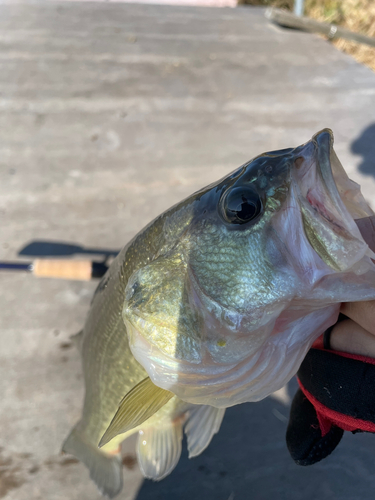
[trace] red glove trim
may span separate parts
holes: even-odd
[[[331,352],[342,357],[353,359],[366,363],[370,364],[375,365],[375,359],[370,357],[368,357],[361,355],[348,353],[334,350],[330,349],[329,352]],[[313,348],[321,350],[325,350],[323,344],[323,335],[322,335],[313,343],[312,348]]]
[[[332,424],[344,430],[349,431],[361,430],[363,431],[375,433],[375,423],[352,417],[332,410],[321,403],[310,393],[305,389],[297,376],[297,380],[302,391],[306,397],[312,404],[316,411],[323,438],[329,431]],[[349,357],[360,360],[367,359],[372,359],[374,365],[375,361],[371,358],[367,358],[363,356],[355,357],[351,355],[348,355],[343,357]],[[337,353],[340,354],[347,354],[345,353]]]

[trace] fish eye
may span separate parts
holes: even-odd
[[[220,212],[225,221],[234,224],[244,224],[249,222],[258,216],[262,210],[262,202],[258,193],[252,187],[237,187],[229,190],[223,195],[221,202]]]

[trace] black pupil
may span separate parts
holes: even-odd
[[[224,199],[224,207],[223,205],[225,219],[229,222],[237,224],[242,224],[248,222],[256,217],[260,212],[262,207],[260,197],[256,191],[248,187],[243,188],[235,188],[231,189]]]
[[[249,200],[244,196],[242,196],[242,203],[238,205],[238,206],[235,211],[238,218],[246,221],[252,218],[253,218],[254,215],[256,211],[256,206],[251,202],[253,201]]]

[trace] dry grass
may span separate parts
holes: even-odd
[[[305,15],[318,20],[336,24],[365,35],[375,37],[375,0],[305,0]],[[350,54],[360,62],[368,66],[375,71],[375,48],[366,45],[339,39],[332,42],[339,49]],[[239,3],[254,5],[273,6],[293,10],[294,0],[239,0]]]

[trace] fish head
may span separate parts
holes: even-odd
[[[362,238],[353,218],[372,214],[356,184],[349,180],[334,152],[332,131],[324,129],[303,146],[265,153],[248,162],[221,180],[196,193],[168,211],[157,220],[160,231],[158,248],[148,263],[137,268],[126,285],[123,314],[133,355],[144,367],[155,384],[174,393],[182,399],[191,403],[225,407],[244,402],[259,400],[283,386],[295,373],[312,343],[321,332],[336,321],[340,301],[349,299],[353,291],[366,298],[375,297],[375,282],[368,283],[363,277],[371,268],[371,252]]]

